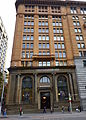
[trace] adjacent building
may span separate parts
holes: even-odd
[[[7,34],[5,28],[3,24],[3,22],[0,16],[0,72],[3,72],[4,71],[5,63],[6,56],[7,46],[8,39]]]
[[[21,105],[23,106],[27,105],[26,109],[31,110],[42,109],[46,106],[47,109],[50,109],[52,105],[54,110],[61,109],[62,105],[63,105],[67,108],[69,104],[69,94],[71,95],[72,101],[72,106],[74,110],[80,104],[85,110],[86,108],[82,106],[86,103],[86,80],[85,76],[86,58],[86,2],[65,0],[17,0],[15,4],[16,6],[16,21],[14,37],[13,48],[12,52],[11,65],[9,69],[10,75],[8,90],[7,103],[8,107],[10,104],[10,108],[16,105]],[[80,65],[82,67],[82,71],[81,69]],[[84,102],[81,100],[84,99]]]

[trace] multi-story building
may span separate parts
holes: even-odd
[[[27,109],[29,110],[34,109],[43,109],[45,105],[47,109],[52,107],[51,106],[56,110],[58,106],[58,110],[63,104],[66,108],[69,104],[68,102],[69,98],[69,94],[71,94],[73,108],[75,108],[78,104],[79,106],[79,97],[83,99],[83,95],[85,99],[86,99],[86,82],[85,77],[83,77],[85,74],[85,70],[82,75],[83,79],[83,83],[81,80],[78,73],[78,60],[84,61],[84,68],[86,65],[86,59],[85,61],[86,53],[86,33],[85,35],[86,29],[86,2],[75,1],[50,0],[17,0],[15,6],[16,4],[16,10],[17,14],[16,19],[16,23],[14,37],[13,49],[12,54],[11,65],[9,69],[10,75],[7,100],[7,105],[18,105],[22,104],[23,106],[26,104],[28,105]],[[78,93],[79,89],[79,93],[84,91],[82,98]],[[79,85],[79,87],[78,88],[78,84],[83,84],[81,90]],[[79,73],[83,72],[79,70]],[[82,106],[83,108],[83,104],[81,104]],[[80,64],[81,66],[81,61]]]
[[[1,18],[0,16],[0,72],[3,72],[4,71],[5,63],[6,56],[7,46],[8,39],[6,31]]]

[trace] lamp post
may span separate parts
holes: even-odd
[[[0,114],[1,114],[2,103],[3,103],[4,91],[5,84],[6,74],[8,72],[4,71],[3,72],[3,85],[1,98],[1,103]]]

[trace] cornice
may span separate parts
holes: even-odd
[[[81,6],[79,5],[86,6],[86,2],[82,1],[78,1],[68,0],[16,0],[15,7],[16,5],[16,11],[18,7],[18,5],[23,4],[38,4],[51,5],[63,5],[64,6],[69,5],[73,6],[71,5]]]

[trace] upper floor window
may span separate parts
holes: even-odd
[[[71,13],[74,14],[72,13],[76,14],[77,12],[76,7],[71,7],[70,10]]]
[[[72,19],[75,20],[79,20],[79,17],[77,16],[72,16]]]
[[[40,83],[50,83],[50,79],[47,77],[45,76],[40,79]]]
[[[81,31],[82,33],[81,28],[75,28],[74,31],[75,29],[75,33],[81,33]]]
[[[80,8],[81,15],[82,14],[86,14],[86,8]]]
[[[80,26],[80,25],[79,21],[73,21],[73,25],[76,26]]]
[[[78,40],[83,41],[83,36],[81,35],[76,35],[76,40],[78,41],[80,41]]]

